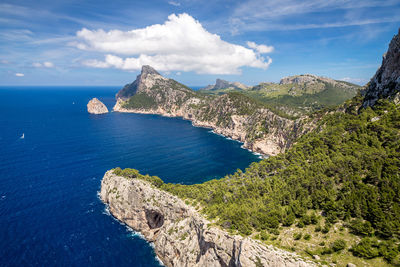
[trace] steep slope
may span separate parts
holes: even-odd
[[[181,199],[155,187],[158,178],[143,176],[134,171],[128,172],[117,169],[106,173],[102,181],[101,191],[100,195],[102,200],[109,205],[110,212],[118,219],[142,234],[148,241],[153,242],[156,254],[166,266],[286,266],[290,267],[313,266],[312,262],[302,260],[296,254],[277,249],[271,246],[266,246],[261,243],[251,239],[236,235],[231,235],[215,226],[210,226],[211,222],[205,219],[192,207],[184,203]],[[153,184],[148,182],[152,180]]]
[[[364,91],[365,99],[364,97],[363,107],[372,106],[376,103],[378,99],[383,98],[387,98],[394,99],[398,103],[400,103],[400,28],[399,33],[393,37],[389,45],[388,51],[384,54],[381,66],[376,73],[367,86],[366,90]]]
[[[211,128],[216,132],[243,142],[245,147],[262,154],[275,155],[284,151],[291,146],[298,136],[310,130],[313,125],[304,118],[293,120],[279,116],[267,108],[261,103],[251,98],[237,92],[230,93],[219,96],[205,95],[195,91],[173,80],[162,76],[149,66],[145,66],[141,73],[133,83],[124,87],[117,95],[117,102],[113,111],[125,112],[159,114],[165,116],[178,116],[192,121],[194,125]]]

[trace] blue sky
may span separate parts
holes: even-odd
[[[0,1],[0,85],[122,85],[134,80],[142,64],[150,64],[163,74],[191,86],[200,86],[213,83],[218,78],[254,85],[264,81],[278,82],[284,76],[309,73],[365,84],[374,74],[391,39],[398,31],[400,24],[400,0],[366,0],[362,1],[340,0],[314,0],[296,1],[292,0],[206,1],[197,0],[95,1],[74,0],[64,1]]]

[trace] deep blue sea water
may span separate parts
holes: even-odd
[[[190,122],[179,119],[150,115],[110,113],[103,115],[89,115],[86,110],[86,104],[93,97],[98,97],[111,109],[114,103],[114,96],[119,87],[1,87],[0,92],[0,266],[159,266],[151,246],[105,212],[105,207],[97,196],[103,174],[109,169],[119,166],[136,168],[142,172],[160,176],[166,182],[192,184],[233,173],[238,168],[244,169],[258,157],[240,148],[241,144],[211,133],[208,129],[192,127]],[[25,139],[19,139],[24,132]]]

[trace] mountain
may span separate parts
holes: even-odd
[[[384,54],[381,66],[376,73],[367,86],[366,90],[363,92],[364,96],[363,107],[372,106],[376,103],[378,99],[383,98],[389,98],[394,100],[398,103],[400,103],[400,28],[399,33],[393,37],[389,45],[388,51]]]
[[[207,91],[226,90],[244,90],[249,88],[249,87],[239,82],[231,82],[220,79],[216,79],[216,81],[215,85],[209,85],[206,87],[200,89],[198,90]]]
[[[298,137],[312,128],[311,120],[303,118],[293,120],[273,112],[260,102],[239,92],[231,92],[221,95],[210,95],[197,92],[171,79],[165,78],[149,66],[144,66],[141,73],[134,82],[125,86],[117,95],[117,102],[113,111],[124,112],[159,114],[165,116],[182,117],[192,121],[194,125],[211,128],[216,132],[243,142],[245,147],[263,154],[274,155],[285,151]]]
[[[271,133],[276,137],[296,129],[295,124],[305,127],[304,121],[312,121],[310,130],[296,135],[285,152],[253,164],[244,172],[240,171],[222,178],[195,185],[166,184],[160,178],[142,174],[132,169],[115,169],[105,175],[102,184],[102,200],[109,204],[112,214],[138,231],[144,231],[145,237],[156,244],[155,250],[167,266],[203,263],[214,266],[305,266],[314,264],[346,266],[400,266],[400,149],[399,56],[399,33],[393,39],[378,71],[362,93],[328,112],[318,112],[300,120],[286,120],[274,114],[254,99],[237,92],[231,92],[220,96],[195,94],[183,103],[175,103],[176,110],[165,110],[163,103],[171,103],[164,100],[154,100],[161,105],[140,109],[130,109],[127,101],[119,100],[122,108],[132,112],[157,112],[164,115],[178,115],[180,111],[184,117],[216,126],[217,121],[227,130],[233,125],[239,125],[247,130],[246,126],[268,127],[261,137],[274,143]],[[262,257],[272,245],[295,252],[309,261],[295,261],[296,254],[286,255],[277,250],[266,258]],[[312,76],[285,79],[281,85],[310,83]],[[288,135],[282,139],[287,141],[292,136]]]
[[[209,86],[205,88],[213,88],[206,90],[201,90],[202,93],[219,95],[231,92],[239,92],[265,104],[270,109],[282,115],[297,117],[328,107],[332,107],[343,103],[347,100],[355,96],[361,87],[357,85],[342,81],[335,80],[310,74],[306,74],[282,78],[280,83],[261,83],[253,87],[243,88],[222,86],[214,88]]]

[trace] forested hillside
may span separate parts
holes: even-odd
[[[286,153],[253,164],[244,172],[239,171],[222,179],[194,185],[164,184],[159,178],[155,178],[159,187],[186,199],[219,225],[231,231],[263,239],[272,234],[278,245],[280,233],[288,229],[298,229],[300,234],[302,227],[312,227],[316,233],[322,231],[329,242],[329,232],[346,226],[342,239],[348,239],[343,248],[354,256],[366,258],[384,257],[388,263],[400,264],[398,239],[400,232],[400,110],[395,104],[383,100],[373,108],[367,107],[358,114],[357,110],[361,103],[361,97],[346,103],[346,111],[327,115],[319,123],[317,130],[304,136]],[[312,250],[312,254],[328,255],[334,252],[333,243],[318,247],[305,246],[304,251]],[[357,235],[364,238],[358,242],[350,235]],[[313,244],[311,233],[308,244]],[[293,236],[293,241],[300,236]]]

